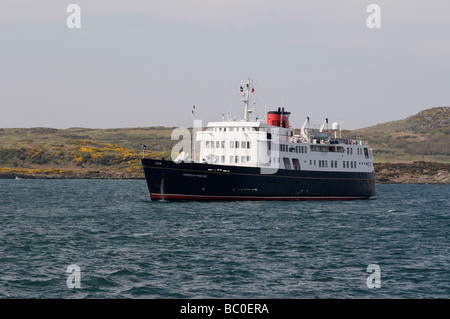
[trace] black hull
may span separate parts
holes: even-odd
[[[280,169],[274,174],[261,174],[261,168],[203,164],[199,163],[181,163],[177,164],[171,161],[146,159],[141,159],[151,199],[178,200],[338,200],[367,199],[375,194],[374,173],[354,172],[336,172],[302,171]]]

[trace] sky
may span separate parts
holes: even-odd
[[[319,125],[327,118],[332,122],[343,122],[343,129],[354,129],[405,118],[427,108],[450,105],[450,18],[450,0],[413,1],[401,0],[278,0],[167,0],[163,1],[141,0],[118,1],[114,0],[0,0],[0,127],[107,128],[160,126],[175,127],[192,127],[192,108],[195,104],[196,117],[204,122],[221,120],[223,114],[242,119],[244,109],[239,90],[241,82],[251,77],[255,83],[255,115],[262,119],[266,112],[282,106],[291,113],[290,122],[293,127],[301,127],[306,118]],[[72,2],[81,8],[81,28],[68,28],[66,19],[72,14],[65,10]],[[366,21],[372,13],[366,10],[371,3],[380,7],[380,28],[369,28]]]

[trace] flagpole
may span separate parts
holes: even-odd
[[[195,105],[193,105],[192,114],[193,119],[192,134],[192,144],[193,142],[192,149],[192,162],[195,163],[195,149],[196,151],[195,142]]]

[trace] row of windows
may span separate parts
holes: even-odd
[[[230,141],[229,143],[229,147],[232,148],[237,148],[250,149],[251,147],[251,142],[249,141]],[[225,148],[225,141],[206,141],[206,148]]]
[[[215,156],[215,163],[242,163],[251,162],[251,156],[229,156],[229,161],[227,162],[225,161],[226,157],[223,155],[221,156]]]
[[[349,165],[349,161],[343,161],[343,168],[356,168],[356,161],[350,161],[350,167]]]
[[[217,127],[213,129],[213,131],[222,132],[231,132],[235,131],[238,132],[249,131],[253,131],[257,130],[253,127]]]
[[[311,145],[311,151],[320,152],[341,152],[341,153],[345,152],[344,147],[340,146],[327,146],[315,145]]]
[[[310,165],[313,166],[317,166],[321,168],[328,168],[329,163],[331,168],[338,168],[338,164],[336,160],[330,160],[332,161],[324,160],[310,160]],[[288,157],[283,157],[283,161],[285,169],[291,169],[300,170],[300,164],[298,159],[294,158],[292,160],[292,164],[294,165],[291,165],[291,161]],[[343,168],[357,168],[356,161],[343,161]],[[278,162],[279,164],[279,158],[273,158],[273,162]]]
[[[269,152],[271,150],[276,151],[298,153],[307,153],[307,146],[291,146],[290,148],[288,144],[281,144],[270,142],[267,144]],[[311,145],[311,151],[332,152],[344,152],[344,148],[339,146],[338,147],[332,146],[325,146]],[[251,149],[251,141],[229,141],[229,148],[234,148]],[[206,148],[225,148],[225,141],[206,141]],[[369,158],[368,149],[366,148],[357,148],[357,154],[362,155],[364,154],[366,158]],[[347,148],[347,155],[353,155],[353,148]]]
[[[366,147],[362,148],[358,148],[356,149],[357,151],[357,155],[364,155],[368,160],[369,156],[368,148]],[[347,148],[347,154],[352,155],[353,153],[353,149],[351,148]]]
[[[231,156],[229,157],[230,163],[232,163],[234,159],[234,163],[239,163],[251,162],[251,156]]]
[[[289,149],[289,145],[285,144],[280,144],[271,142],[267,142],[268,150],[279,151],[283,152],[302,153],[307,153],[307,146],[291,146]]]
[[[229,156],[229,161],[227,162],[225,161],[226,157],[222,155],[223,156],[215,156],[215,163],[242,163],[251,162],[251,156]]]
[[[316,166],[317,165],[321,168],[327,168],[330,161],[330,167],[333,168],[338,168],[338,165],[337,160],[330,160],[332,161],[324,160],[310,160],[310,164],[312,167],[312,165]],[[356,161],[343,161],[343,168],[357,168],[357,166]]]
[[[321,168],[328,168],[330,164],[331,169],[332,168],[338,168],[338,161],[336,160],[330,160],[332,161],[324,160],[310,160],[310,165],[313,166],[311,165],[317,166]],[[357,168],[357,166],[356,161],[343,161],[343,168]],[[280,158],[278,157],[270,157],[270,162],[276,163],[280,163]],[[288,161],[289,163],[289,158],[283,158],[285,165]],[[298,159],[293,158],[292,160],[295,162],[298,162]],[[363,165],[368,165],[368,163],[361,163],[361,162],[358,164]]]
[[[244,148],[250,149],[251,147],[251,142],[249,141],[230,141],[230,148]]]
[[[227,157],[223,155],[221,156],[215,156],[215,163],[245,163],[251,162],[251,156],[229,156],[227,162],[225,161]],[[338,164],[336,160],[330,160],[332,161],[324,160],[310,160],[310,165],[318,166],[320,168],[328,168],[328,164],[332,168],[338,168]],[[284,157],[283,159],[284,165],[286,169],[292,169],[300,170],[300,165],[299,160],[295,158],[292,159],[293,163],[292,167],[289,158]],[[343,168],[357,168],[356,161],[343,161]],[[270,158],[270,162],[276,163],[280,163],[280,157],[274,157]]]
[[[311,151],[320,152],[339,152],[344,153],[345,151],[344,147],[340,146],[331,146],[315,145],[311,145]],[[366,147],[364,148],[356,148],[357,152],[357,155],[365,155],[366,158],[370,158],[369,157],[368,149]],[[351,147],[347,147],[347,155],[353,155],[353,148]]]

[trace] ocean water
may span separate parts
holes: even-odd
[[[374,199],[358,201],[238,202],[164,202],[150,200],[144,180],[0,180],[0,298],[211,298],[281,298],[285,299],[312,298],[450,298],[450,232],[449,185],[377,185],[377,194]],[[76,265],[78,272],[68,272],[69,265]],[[379,270],[372,274],[369,265],[377,265]]]

